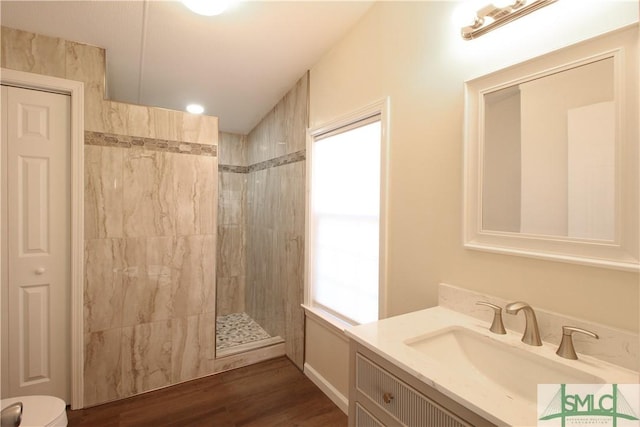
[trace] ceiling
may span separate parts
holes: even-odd
[[[107,57],[107,97],[117,101],[182,110],[190,103],[198,103],[204,106],[206,114],[219,117],[220,130],[247,134],[309,68],[343,36],[372,5],[373,1],[242,1],[220,16],[206,17],[194,14],[177,1],[145,0],[115,1],[12,1],[2,0],[0,19],[4,26],[89,44],[105,48]]]

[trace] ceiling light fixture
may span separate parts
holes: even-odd
[[[200,15],[207,16],[213,16],[222,14],[226,10],[235,2],[232,0],[181,0],[184,5],[189,9],[195,13]]]
[[[478,37],[492,30],[515,20],[532,12],[557,1],[558,0],[535,0],[531,2],[528,0],[513,0],[505,5],[504,0],[497,1],[502,7],[490,4],[478,10],[476,13],[474,22],[470,25],[463,27],[461,33],[463,39],[470,40]]]
[[[190,104],[186,106],[186,111],[192,114],[202,114],[204,111],[204,107],[200,105],[196,104]]]

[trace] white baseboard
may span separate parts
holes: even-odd
[[[304,367],[304,373],[324,394],[328,396],[333,403],[348,416],[348,407],[349,405],[348,398],[341,393],[321,375],[309,365],[305,362]]]

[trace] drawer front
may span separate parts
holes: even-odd
[[[356,421],[355,425],[358,427],[386,427],[380,422],[371,414],[358,403],[356,401],[356,408],[355,415]]]
[[[469,427],[470,425],[400,380],[359,353],[356,353],[356,389],[374,402],[390,415],[406,426],[415,426],[419,425],[445,427]]]

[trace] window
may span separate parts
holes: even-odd
[[[326,131],[312,133],[310,152],[309,233],[309,271],[308,276],[310,305],[352,324],[366,323],[377,320],[380,316],[381,262],[382,246],[381,209],[383,197],[383,133],[381,113],[377,111]]]

